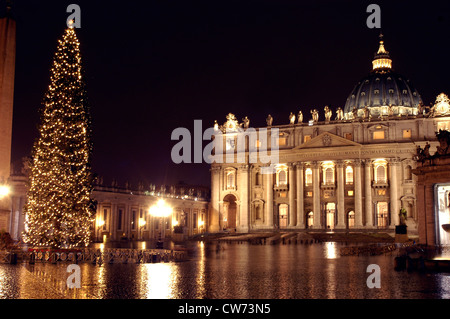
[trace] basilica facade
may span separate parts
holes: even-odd
[[[433,105],[424,106],[420,95],[408,79],[394,71],[391,59],[381,37],[378,50],[373,59],[371,72],[357,83],[351,92],[343,108],[339,108],[333,113],[327,105],[323,113],[316,109],[310,110],[311,118],[306,120],[302,111],[286,115],[286,124],[275,125],[271,114],[267,119],[267,127],[255,128],[257,132],[265,131],[270,137],[270,142],[262,143],[268,147],[268,152],[277,152],[278,161],[269,163],[256,160],[251,151],[261,147],[261,140],[245,136],[249,120],[246,116],[244,123],[238,123],[235,115],[229,114],[225,123],[219,127],[216,121],[215,128],[219,130],[223,148],[244,161],[231,161],[217,160],[211,164],[211,198],[209,231],[227,230],[241,232],[285,229],[322,231],[357,230],[393,230],[400,222],[399,210],[406,211],[406,222],[409,234],[418,232],[417,179],[412,172],[417,166],[416,161],[418,152],[433,152],[437,147],[436,131],[450,128],[450,108],[446,94],[440,94]],[[236,148],[240,135],[244,135],[245,148]]]

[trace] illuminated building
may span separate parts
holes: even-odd
[[[145,188],[141,185],[137,187],[132,187],[128,184],[121,186],[114,180],[111,185],[105,185],[101,180],[94,185],[92,197],[96,204],[96,211],[92,227],[91,240],[96,241],[111,241],[130,240],[135,241],[155,239],[162,233],[163,238],[170,238],[175,239],[175,226],[180,226],[181,230],[184,238],[206,232],[209,202],[209,188],[181,184],[174,186],[159,186],[151,185]],[[14,193],[12,197],[13,205],[10,214],[12,222],[7,229],[13,239],[19,241],[25,225],[24,220],[23,206],[26,200],[27,171],[20,163],[14,163],[11,179],[14,186]],[[161,221],[150,214],[150,209],[162,199],[165,201],[166,205],[171,208],[171,213]]]
[[[273,118],[269,115],[266,128],[269,133],[277,129],[279,135],[273,140],[279,148],[279,161],[273,165],[273,174],[263,174],[268,165],[251,159],[249,148],[258,148],[261,142],[246,138],[245,162],[235,163],[212,163],[211,168],[211,188],[210,231],[226,229],[239,232],[280,229],[325,231],[336,230],[394,230],[399,223],[399,212],[403,207],[407,212],[408,234],[418,234],[417,177],[411,173],[416,167],[415,158],[418,146],[435,150],[438,143],[435,134],[439,129],[448,129],[450,125],[449,104],[444,102],[445,93],[439,96],[434,107],[425,107],[418,92],[408,79],[393,70],[393,63],[381,37],[378,50],[373,60],[371,73],[359,81],[349,95],[344,108],[337,109],[335,119],[329,108],[325,107],[325,120],[318,119],[318,110],[311,110],[312,118],[304,122],[302,110],[295,122],[295,116],[286,114],[286,124],[272,125]],[[236,146],[236,136],[224,130],[223,141],[227,150]],[[230,127],[230,119],[236,117],[231,114],[222,128]]]

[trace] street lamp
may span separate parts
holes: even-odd
[[[139,222],[138,220],[140,235],[141,239],[143,239],[142,228],[143,230],[143,228],[146,224],[146,223],[145,219],[141,218],[139,218]]]
[[[103,220],[99,220],[97,225],[98,229],[97,234],[97,241],[99,241],[99,238],[100,230],[103,226],[105,223],[105,221]]]
[[[172,208],[165,203],[164,199],[159,199],[157,203],[155,205],[150,208],[149,212],[151,216],[159,218],[159,238],[156,247],[159,248],[163,248],[162,235],[162,222],[163,218],[170,216],[172,212]]]
[[[9,186],[5,185],[0,185],[0,199],[4,197],[9,195],[10,191],[10,190]]]

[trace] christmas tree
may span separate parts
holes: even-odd
[[[41,109],[41,122],[39,128],[39,136],[34,144],[32,152],[32,161],[30,165],[30,183],[25,207],[26,221],[24,241],[35,246],[44,246],[56,248],[69,248],[89,245],[94,210],[93,203],[90,197],[93,187],[93,177],[90,164],[92,152],[91,133],[91,123],[82,71],[79,43],[74,28],[68,27],[58,44],[51,70],[50,84]]]

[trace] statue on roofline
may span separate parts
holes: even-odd
[[[328,107],[330,106],[326,106],[324,107],[325,117],[325,121],[328,122],[329,122],[332,116],[332,110]]]
[[[303,123],[303,115],[302,111],[299,111],[298,116],[298,122],[299,124]]]
[[[289,116],[290,125],[291,124],[295,124],[295,115],[291,112]]]
[[[269,114],[267,118],[266,119],[267,126],[272,126],[273,121],[273,117]]]

